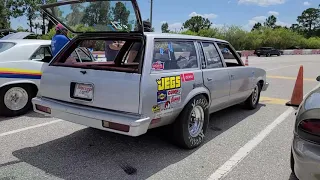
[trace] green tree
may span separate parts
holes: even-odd
[[[275,28],[276,26],[277,18],[273,15],[272,15],[268,17],[264,23],[264,26],[272,28]]]
[[[120,24],[129,26],[128,21],[128,20],[130,13],[130,12],[125,6],[122,2],[117,2],[115,6],[115,7],[112,8],[112,13],[114,18],[112,19],[115,21],[120,22]],[[131,29],[130,27],[129,29]]]
[[[262,26],[263,25],[259,22],[255,23],[251,31],[257,30],[261,28]]]
[[[5,4],[5,1],[0,1],[0,18],[1,16],[0,21],[0,29],[6,29],[10,28],[10,17],[8,13],[9,13],[7,8]]]
[[[316,35],[316,31],[320,28],[320,9],[312,8],[307,8],[309,9],[304,10],[301,15],[297,17],[297,21],[299,24],[301,28],[307,35],[309,37]]]
[[[88,26],[101,25],[105,26],[106,25],[110,23],[110,2],[106,1],[105,2],[101,1],[97,1],[97,2],[92,3],[84,10],[84,14],[83,18],[81,22]]]
[[[22,26],[18,26],[17,31],[20,32],[27,32],[28,30],[23,28]]]
[[[183,27],[188,29],[197,33],[202,29],[209,29],[212,24],[208,18],[204,18],[200,16],[194,16],[192,17],[184,23],[183,22]]]
[[[81,20],[84,14],[83,11],[84,7],[80,4],[74,3],[76,4],[71,4],[71,9],[72,13],[71,13],[66,16],[67,24],[70,26],[74,26],[81,23]]]
[[[163,23],[161,27],[162,33],[169,33],[170,32],[168,23],[166,22],[164,23]]]

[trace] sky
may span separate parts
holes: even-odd
[[[267,17],[274,14],[277,18],[277,24],[290,27],[292,23],[296,23],[297,16],[301,15],[304,10],[311,7],[317,8],[320,3],[320,0],[153,0],[153,26],[156,32],[161,32],[161,27],[162,23],[167,22],[169,25],[169,29],[175,31],[179,31],[183,23],[191,17],[197,15],[198,15],[208,18],[212,22],[214,27],[220,27],[224,25],[236,25],[241,26],[246,30],[251,30],[252,26],[257,22],[264,22]],[[150,0],[137,0],[144,21],[150,17]],[[21,18],[11,19],[11,25],[14,30],[19,26],[26,28],[28,28],[27,22],[25,17],[19,17]]]

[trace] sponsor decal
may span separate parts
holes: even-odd
[[[157,102],[160,103],[167,101],[167,91],[165,90],[161,91],[158,91],[157,94]]]
[[[157,113],[161,111],[160,105],[154,105],[152,108],[152,112],[155,113]]]
[[[171,105],[170,101],[166,101],[164,105],[164,109],[163,110],[171,109]]]
[[[156,82],[158,86],[157,87],[158,91],[167,90],[169,90],[179,88],[181,87],[181,79],[180,75],[176,76],[162,77],[161,79],[157,79]]]
[[[156,63],[155,61],[152,65],[152,70],[163,70],[164,68],[164,62],[158,61]]]
[[[182,80],[183,82],[194,81],[195,77],[194,79],[194,73],[187,73],[180,75],[183,77]]]
[[[164,53],[164,49],[162,48],[160,48],[160,54],[163,55]]]
[[[174,95],[176,96],[172,96],[170,99],[171,104],[174,104],[181,103],[181,95]]]
[[[168,90],[167,93],[168,96],[179,95],[181,94],[181,88],[176,89]]]

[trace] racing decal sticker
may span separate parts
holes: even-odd
[[[171,104],[174,104],[181,103],[181,95],[174,95],[176,96],[171,96],[170,99]]]
[[[152,65],[152,70],[164,70],[164,62],[158,61],[156,63],[155,61]]]
[[[163,91],[158,91],[157,94],[157,103],[161,103],[167,101],[167,91],[165,90],[161,90]]]
[[[161,110],[160,105],[154,105],[152,108],[152,112],[155,113],[159,113]]]
[[[168,96],[179,95],[181,95],[181,88],[176,89],[168,90],[167,93]]]
[[[31,79],[41,79],[42,72],[41,71],[29,70],[20,69],[10,68],[0,68],[0,78],[14,78]]]
[[[171,109],[171,105],[170,101],[166,101],[164,104],[163,110],[166,110]]]
[[[169,42],[168,45],[168,50],[172,52],[173,52],[173,47],[171,42]]]
[[[158,91],[167,90],[169,90],[179,88],[181,87],[181,79],[180,75],[176,76],[162,77],[161,79],[157,79],[156,82],[158,86],[157,87]]]
[[[194,79],[194,73],[184,73],[186,74],[181,74],[182,83],[183,82],[194,81],[195,77]]]

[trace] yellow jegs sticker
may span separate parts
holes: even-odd
[[[156,80],[158,87],[158,91],[174,89],[182,87],[181,86],[181,79],[180,75],[177,76],[163,77],[160,79]]]

